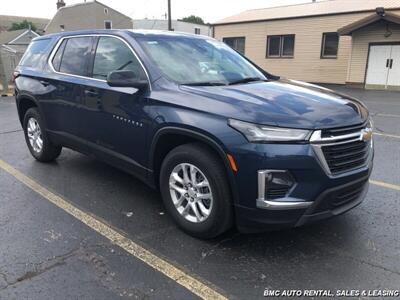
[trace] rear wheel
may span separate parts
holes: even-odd
[[[228,230],[232,225],[233,214],[229,187],[226,176],[225,170],[219,158],[210,150],[201,144],[194,143],[180,146],[171,151],[164,160],[161,168],[160,177],[160,187],[165,207],[178,225],[186,232],[194,236],[202,238],[212,238]]]
[[[32,156],[39,161],[43,162],[47,162],[52,161],[60,155],[62,147],[54,145],[49,139],[44,129],[43,123],[41,117],[37,108],[30,108],[26,113],[24,119],[23,126],[25,137],[26,142]]]

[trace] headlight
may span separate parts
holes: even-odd
[[[304,141],[308,140],[311,134],[311,131],[307,130],[276,127],[267,126],[254,124],[236,120],[232,119],[228,119],[228,124],[235,129],[240,132],[251,142],[277,142],[292,141]]]

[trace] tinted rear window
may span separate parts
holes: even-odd
[[[41,66],[41,63],[46,59],[46,55],[45,54],[47,51],[50,45],[51,39],[39,39],[41,40],[32,41],[28,47],[24,55],[19,64],[20,66],[31,67],[36,67]]]
[[[83,76],[87,75],[87,64],[91,54],[93,37],[77,37],[75,38],[69,38],[66,43],[61,62],[59,72]]]

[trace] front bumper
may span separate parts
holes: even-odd
[[[315,221],[331,217],[345,212],[361,203],[368,190],[368,180],[372,169],[374,152],[371,127],[364,124],[338,129],[318,130],[313,133],[309,143],[271,143],[265,144],[245,143],[229,146],[229,151],[235,158],[239,172],[235,173],[234,195],[237,194],[235,205],[237,225],[242,231],[250,231],[300,226]]]
[[[238,229],[243,232],[253,232],[278,229],[299,226],[338,215],[348,211],[362,202],[368,190],[368,180],[373,167],[374,150],[371,142],[371,151],[366,163],[359,168],[337,175],[327,173],[315,152],[313,145],[308,144],[300,145],[296,144],[288,145],[277,144],[259,145],[242,145],[238,151],[233,151],[239,170],[235,175],[235,187],[239,196],[235,202],[236,222]],[[265,185],[265,181],[270,171],[278,172],[284,170],[290,173],[295,183],[284,198],[272,199],[266,196],[268,189]]]
[[[281,201],[268,201],[264,200],[262,204],[258,203],[257,208],[251,208],[240,206],[235,207],[237,219],[237,226],[240,232],[256,232],[281,229],[301,226],[342,214],[359,205],[365,197],[368,191],[370,174],[373,166],[371,161],[366,172],[362,177],[347,183],[334,187],[328,188],[321,193],[314,201],[287,201],[283,206]]]

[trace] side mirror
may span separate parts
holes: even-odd
[[[109,86],[114,87],[131,87],[135,88],[139,90],[143,90],[147,88],[148,84],[147,80],[142,80],[137,78],[137,76],[134,72],[125,70],[119,70],[111,72],[110,72],[107,77],[107,82]]]

